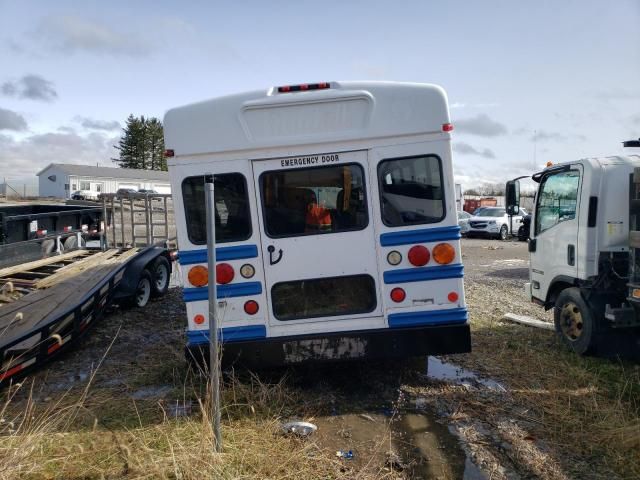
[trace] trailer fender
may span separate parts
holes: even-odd
[[[125,298],[130,297],[135,293],[141,274],[145,268],[161,255],[166,257],[169,263],[171,270],[171,259],[168,252],[165,248],[158,246],[151,246],[138,253],[132,260],[128,262],[124,275],[115,293],[115,298]]]

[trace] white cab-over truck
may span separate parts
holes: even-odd
[[[525,290],[531,301],[548,309],[554,308],[554,321],[556,331],[566,345],[579,354],[583,354],[615,350],[620,338],[631,339],[632,348],[637,349],[640,329],[640,267],[638,253],[640,246],[640,156],[632,155],[585,159],[549,166],[532,177],[538,184],[529,238],[530,265],[530,282],[526,284]],[[519,182],[515,180],[507,183],[507,208],[510,214],[517,214],[519,201]]]

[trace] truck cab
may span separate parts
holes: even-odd
[[[526,284],[525,290],[531,301],[548,309],[554,308],[554,319],[556,330],[566,344],[575,351],[582,354],[594,351],[602,333],[611,328],[638,327],[638,317],[632,304],[628,303],[630,208],[634,168],[640,167],[640,156],[616,156],[603,158],[591,158],[549,166],[531,177],[538,184],[531,224],[528,248],[530,253],[530,282]],[[507,182],[507,208],[512,214],[518,211],[519,191],[516,181]]]

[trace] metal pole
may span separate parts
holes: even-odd
[[[217,303],[216,281],[215,268],[216,264],[215,245],[215,209],[213,176],[207,178],[205,185],[206,205],[207,246],[208,256],[208,288],[209,310],[209,342],[211,398],[212,408],[212,424],[214,435],[214,449],[218,452],[222,452],[222,439],[220,427],[221,414],[220,411],[220,370],[218,350],[218,329],[216,313]]]

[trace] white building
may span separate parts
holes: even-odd
[[[161,193],[171,193],[168,172],[148,170],[105,167],[98,167],[87,165],[63,164],[52,163],[36,174],[39,178],[39,196],[44,197],[70,198],[73,192],[79,190],[87,190],[98,193],[114,193],[121,188],[129,188],[137,190],[144,189],[151,189]]]

